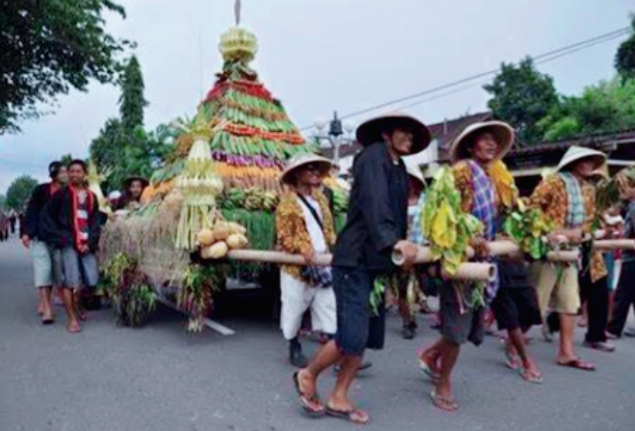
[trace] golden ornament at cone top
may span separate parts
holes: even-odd
[[[235,26],[226,31],[221,37],[221,40],[219,45],[219,49],[225,61],[239,61],[241,60],[247,62],[252,61],[258,50],[257,40],[254,34],[241,27]]]

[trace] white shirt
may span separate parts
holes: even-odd
[[[324,234],[320,226],[304,202],[298,196],[297,200],[304,213],[305,222],[310,239],[314,250],[316,254],[326,253],[328,250]],[[315,210],[320,219],[323,220],[323,216],[318,202],[310,196],[304,196],[309,205],[311,205]]]

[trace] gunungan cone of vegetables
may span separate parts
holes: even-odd
[[[200,110],[191,132],[195,138],[182,173],[176,180],[176,186],[184,195],[175,244],[177,248],[193,251],[197,244],[197,235],[200,230],[211,227],[211,216],[216,208],[216,199],[223,191],[223,182],[216,173],[209,145],[210,131]]]

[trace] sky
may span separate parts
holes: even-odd
[[[502,62],[515,62],[528,55],[537,55],[628,26],[630,12],[635,11],[632,0],[443,0],[242,0],[242,24],[258,37],[259,51],[253,64],[268,89],[282,101],[292,120],[300,127],[311,126],[317,118],[329,119],[335,111],[344,115],[458,80],[482,72],[497,69]],[[178,117],[194,115],[197,104],[214,83],[214,75],[223,64],[218,47],[220,35],[234,24],[234,0],[118,0],[127,10],[127,19],[108,15],[108,30],[115,36],[134,40],[139,44],[135,51],[141,64],[145,81],[145,98],[150,102],[145,112],[146,127],[152,128]],[[119,90],[111,85],[91,84],[86,93],[74,92],[59,98],[54,113],[38,120],[21,122],[22,134],[0,136],[0,193],[4,193],[14,178],[25,173],[44,181],[48,162],[69,153],[76,157],[87,157],[90,143],[108,118],[118,115]],[[580,93],[584,87],[614,76],[613,58],[621,39],[616,39],[539,66],[539,71],[552,75],[559,92],[569,95]],[[407,112],[430,124],[486,109],[487,93],[477,84],[469,88],[406,108]],[[369,117],[406,106],[413,102],[399,104],[348,120],[354,125]]]

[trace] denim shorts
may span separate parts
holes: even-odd
[[[34,239],[31,243],[30,250],[33,263],[34,279],[34,283],[37,288],[45,287],[60,286],[62,282],[62,277],[60,272],[53,265],[52,259],[53,251],[48,245],[43,242]]]
[[[384,345],[385,331],[385,306],[382,301],[378,306],[378,315],[372,314],[370,306],[370,296],[377,273],[368,270],[355,268],[333,267],[333,289],[336,297],[337,317],[337,331],[335,337],[335,341],[339,349],[346,355],[361,356],[366,348],[376,350],[382,349]]]
[[[99,271],[96,256],[92,253],[81,255],[72,247],[68,247],[60,250],[56,250],[53,257],[54,267],[63,274],[64,287],[76,290],[81,288],[82,284],[90,288],[94,288],[98,284],[99,278]]]

